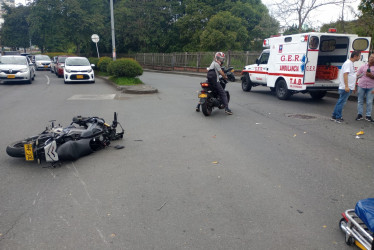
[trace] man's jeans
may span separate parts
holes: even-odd
[[[372,91],[374,88],[364,88],[358,87],[358,104],[357,108],[358,110],[358,114],[364,115],[363,114],[363,110],[364,98],[366,94],[366,116],[371,117],[372,110],[373,96]]]
[[[332,115],[334,117],[337,119],[343,118],[342,117],[342,112],[343,108],[346,103],[348,99],[348,98],[352,92],[352,90],[348,91],[350,92],[345,92],[345,90],[343,89],[339,89],[338,91],[340,96],[336,104],[333,112]]]

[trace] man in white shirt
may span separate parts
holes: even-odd
[[[341,69],[339,73],[339,80],[340,82],[338,91],[340,96],[335,106],[332,116],[331,120],[341,124],[344,121],[342,117],[342,111],[350,95],[355,88],[356,80],[356,74],[354,68],[354,62],[360,60],[361,55],[361,51],[353,51],[350,58],[343,64]]]

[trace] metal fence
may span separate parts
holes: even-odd
[[[183,53],[139,53],[130,55],[126,55],[126,57],[131,57],[138,61],[143,67],[161,70],[175,70],[196,71],[200,71],[204,72],[211,63],[214,57],[215,52],[187,52]],[[225,66],[231,66],[237,70],[241,70],[244,66],[249,64],[253,64],[260,54],[262,52],[237,52],[228,51],[226,54],[226,59]]]

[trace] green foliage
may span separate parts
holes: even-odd
[[[208,23],[206,29],[202,33],[200,38],[201,42],[201,49],[208,51],[235,50],[247,47],[249,42],[248,37],[248,32],[242,24],[243,21],[239,18],[234,16],[228,11],[223,11],[225,12],[220,12],[213,16]]]
[[[108,57],[101,57],[98,62],[97,65],[98,69],[103,72],[108,72],[108,68],[107,70],[108,65],[112,62],[112,58]]]
[[[4,24],[2,25],[1,34],[1,44],[6,46],[15,48],[17,47],[21,47],[25,48],[30,46],[29,34],[28,25],[26,19],[29,14],[30,10],[29,8],[22,6],[15,8],[11,8],[4,4],[1,5],[5,9],[5,13],[3,16],[4,20]]]
[[[97,69],[98,66],[99,58],[95,57],[89,57],[88,59],[90,63],[90,64],[94,64]]]
[[[204,1],[196,0],[145,0],[140,2],[136,0],[115,0],[114,5],[114,11],[117,54],[137,52],[174,52],[187,51],[235,49],[242,50],[252,49],[252,42],[267,37],[269,33],[278,27],[277,22],[271,18],[267,9],[259,0],[208,0]],[[4,14],[5,21],[2,33],[3,46],[29,47],[30,38],[33,45],[37,45],[43,54],[50,51],[90,56],[96,55],[96,47],[90,38],[92,34],[97,34],[101,37],[98,46],[100,53],[112,53],[109,1],[97,0],[32,0],[27,6],[9,7]],[[26,11],[22,14],[18,13],[15,17],[11,16],[22,8]],[[211,39],[212,35],[217,39]]]
[[[139,76],[143,74],[143,70],[139,63],[133,59],[125,58],[121,59],[119,59],[110,63],[108,67],[108,72],[112,75],[116,76],[117,77],[135,77]]]

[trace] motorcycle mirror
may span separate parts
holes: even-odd
[[[114,112],[114,119],[112,125],[113,128],[116,128],[117,126],[117,122],[118,124],[117,119],[117,114],[118,113]]]

